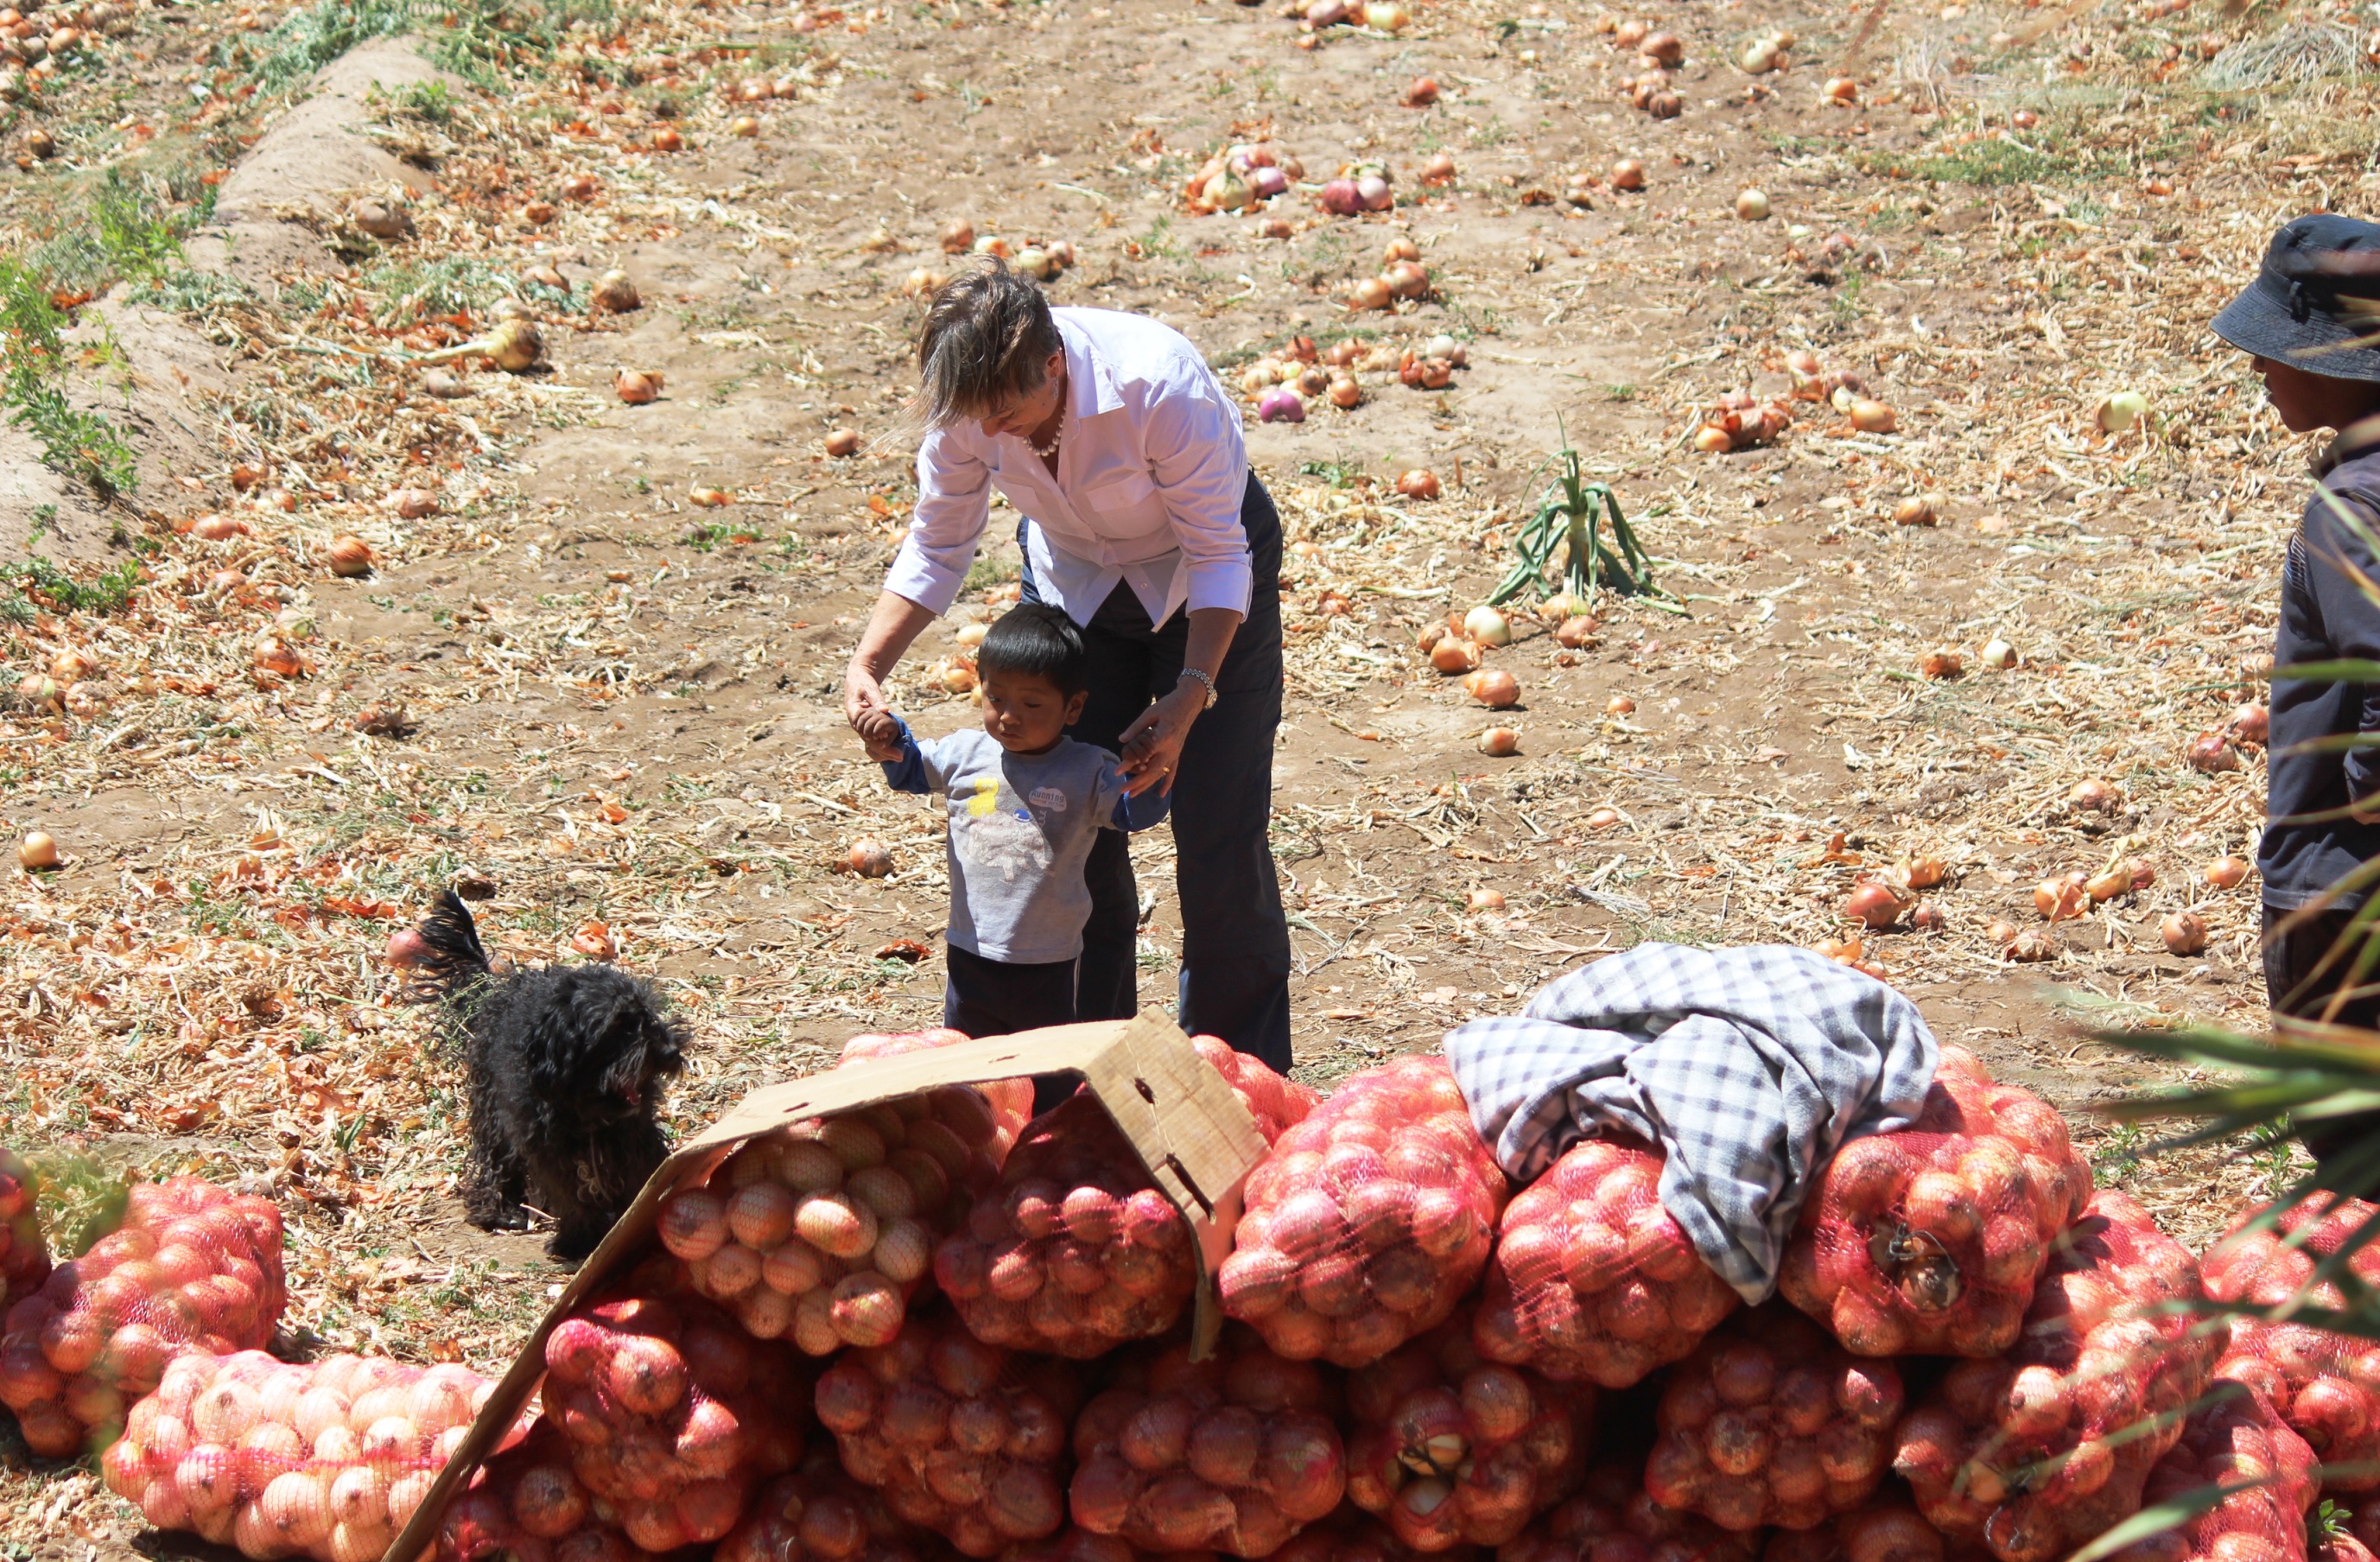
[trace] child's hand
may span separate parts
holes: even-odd
[[[898,761],[903,756],[899,724],[891,711],[880,707],[865,710],[854,723],[862,739],[866,752],[870,758],[883,762]]]

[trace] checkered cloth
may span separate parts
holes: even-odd
[[[1540,990],[1519,1016],[1475,1019],[1449,1033],[1443,1047],[1481,1134],[1513,1180],[1531,1181],[1577,1140],[1611,1128],[1658,1144],[1667,1156],[1659,1186],[1662,1204],[1712,1268],[1752,1304],[1771,1295],[1783,1248],[1819,1168],[1850,1139],[1907,1127],[1920,1109],[1938,1060],[1938,1044],[1912,1004],[1891,987],[1800,947],[1759,946],[1706,951],[1651,942],[1573,971]]]

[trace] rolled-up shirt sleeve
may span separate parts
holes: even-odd
[[[1148,406],[1143,447],[1178,540],[1187,578],[1187,609],[1226,608],[1245,617],[1250,606],[1252,562],[1241,511],[1249,477],[1239,409],[1216,397],[1209,375],[1183,376]]]
[[[989,516],[991,488],[989,465],[946,430],[935,430],[921,441],[917,461],[918,496],[908,532],[884,581],[884,588],[918,604],[939,616],[948,611],[967,575]]]

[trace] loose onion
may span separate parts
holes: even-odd
[[[1984,666],[1994,670],[2004,671],[2013,667],[2018,660],[2014,648],[2006,640],[1996,637],[1985,644],[1978,659]]]
[[[29,871],[42,871],[54,869],[60,866],[61,854],[55,839],[46,831],[36,830],[26,833],[18,849],[18,857],[21,867]]]
[[[941,247],[945,253],[961,254],[970,251],[976,243],[977,235],[972,224],[967,218],[962,217],[953,220],[944,227],[940,236]]]
[[[2148,405],[2144,396],[2136,391],[2114,392],[2100,398],[2094,409],[2094,421],[2102,431],[2113,434],[2129,430],[2147,416]]]
[[[1613,163],[1609,176],[1610,186],[1616,191],[1638,191],[1645,188],[1647,175],[1642,163],[1634,159],[1621,159]]]
[[[2269,712],[2263,704],[2242,704],[2234,711],[2229,723],[2229,732],[2234,741],[2250,745],[2263,745],[2267,740],[2269,730]]]
[[[2203,773],[2215,774],[2240,769],[2239,757],[2221,731],[2209,731],[2197,734],[2185,747],[2185,760],[2191,768]]]
[[[1439,498],[1441,492],[1440,483],[1434,472],[1427,468],[1415,468],[1402,473],[1396,480],[1396,490],[1400,495],[1411,500],[1430,501]]]
[[[1938,515],[1933,501],[1924,495],[1905,497],[1896,504],[1893,514],[1895,524],[1905,527],[1932,527],[1937,525]]]
[[[1366,277],[1358,280],[1351,287],[1348,295],[1350,307],[1357,309],[1377,310],[1389,309],[1394,301],[1395,295],[1390,284],[1381,277]]]
[[[1913,926],[1922,931],[1938,931],[1947,926],[1948,919],[1946,914],[1937,903],[1929,901],[1919,902],[1911,914],[1911,920]]]
[[[624,271],[613,270],[602,274],[590,293],[590,312],[624,313],[637,311],[641,306],[641,298],[633,283]]]
[[[825,439],[823,447],[829,457],[846,458],[857,454],[861,447],[861,439],[856,431],[848,428],[839,428],[831,431]]]
[[[1904,876],[1911,890],[1925,890],[1940,886],[1947,878],[1947,866],[1939,856],[1929,854],[1912,858],[1907,866]]]
[[[2018,963],[2038,963],[2054,959],[2061,948],[2055,937],[2042,929],[2028,929],[2018,933],[2009,941],[2004,952],[2005,958]]]
[[[372,568],[372,554],[368,545],[352,535],[343,534],[332,539],[326,551],[326,559],[334,574],[344,578],[353,578],[369,575]]]
[[[1439,87],[1432,77],[1422,76],[1415,79],[1407,87],[1400,100],[1403,106],[1419,108],[1435,104],[1439,99]]]
[[[2160,925],[2160,936],[2168,951],[2177,956],[2195,955],[2203,951],[2207,942],[2208,931],[2204,920],[2194,913],[2186,910],[2168,915]]]
[[[1839,77],[1827,79],[1822,90],[1822,97],[1828,103],[1840,105],[1850,105],[1857,100],[1857,83],[1850,78]]]
[[[1482,753],[1491,757],[1506,757],[1518,754],[1520,736],[1513,729],[1500,726],[1487,729],[1478,738],[1478,747]]]
[[[1491,708],[1508,708],[1517,704],[1521,694],[1517,681],[1508,671],[1487,667],[1472,673],[1465,679],[1465,689],[1475,701]]]
[[[1950,680],[1961,676],[1964,670],[1963,657],[1958,653],[1938,651],[1925,655],[1921,663],[1921,672],[1925,678],[1935,680]]]
[[[2067,802],[2069,808],[2102,812],[2112,812],[2119,805],[2119,795],[2115,788],[2102,780],[2089,778],[2076,783],[2068,793]]]
[[[2003,917],[1994,917],[1985,925],[1985,938],[1991,942],[2005,945],[2018,936],[2019,930],[2015,925]]]
[[[662,377],[659,372],[622,369],[615,376],[615,392],[624,404],[634,406],[648,405],[659,397],[662,384]]]
[[[1421,176],[1424,183],[1432,186],[1442,186],[1451,182],[1457,176],[1457,167],[1451,154],[1441,151],[1432,154],[1424,166]]]
[[[1475,643],[1456,636],[1447,636],[1436,643],[1428,652],[1434,669],[1443,673],[1467,673],[1477,668],[1480,660],[1480,648]]]
[[[1846,919],[1856,921],[1872,930],[1889,928],[1900,916],[1904,908],[1903,899],[1892,887],[1875,880],[1865,880],[1856,884],[1844,900],[1842,913]]]
[[[1653,31],[1645,37],[1640,46],[1641,54],[1664,67],[1674,68],[1682,62],[1684,45],[1682,40],[1672,33],[1666,31]]]
[[[1500,647],[1509,645],[1512,640],[1511,629],[1505,614],[1494,606],[1483,604],[1469,611],[1463,619],[1463,629],[1468,637],[1486,647]]]
[[[2132,888],[2131,873],[2128,866],[2119,863],[2093,875],[2085,880],[2084,889],[2094,903],[2106,902],[2131,891]]]
[[[1633,714],[1636,709],[1636,703],[1632,697],[1623,694],[1611,696],[1607,702],[1606,712],[1609,716],[1622,717]]]
[[[872,837],[862,837],[852,844],[844,855],[844,865],[849,872],[864,878],[882,878],[892,874],[894,866],[892,854],[883,843]]]
[[[1751,222],[1765,221],[1771,213],[1771,204],[1764,192],[1756,188],[1747,188],[1739,193],[1734,203],[1734,211],[1739,219]]]
[[[1866,398],[1854,398],[1849,410],[1849,418],[1854,428],[1862,432],[1881,433],[1893,431],[1898,424],[1892,408],[1883,403]]]
[[[2078,872],[2071,872],[2062,877],[2040,881],[2034,892],[2034,901],[2039,914],[2048,920],[2055,921],[2081,916],[2089,909],[2090,898],[2085,886],[2084,876]]]
[[[2209,864],[2204,870],[2204,877],[2209,885],[2219,890],[2230,890],[2244,882],[2251,871],[2251,864],[2237,855],[2225,855]]]

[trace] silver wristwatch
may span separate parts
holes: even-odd
[[[1205,688],[1205,698],[1202,709],[1210,709],[1217,703],[1218,692],[1214,679],[1201,670],[1195,667],[1184,667],[1176,683],[1183,679],[1194,679]]]

